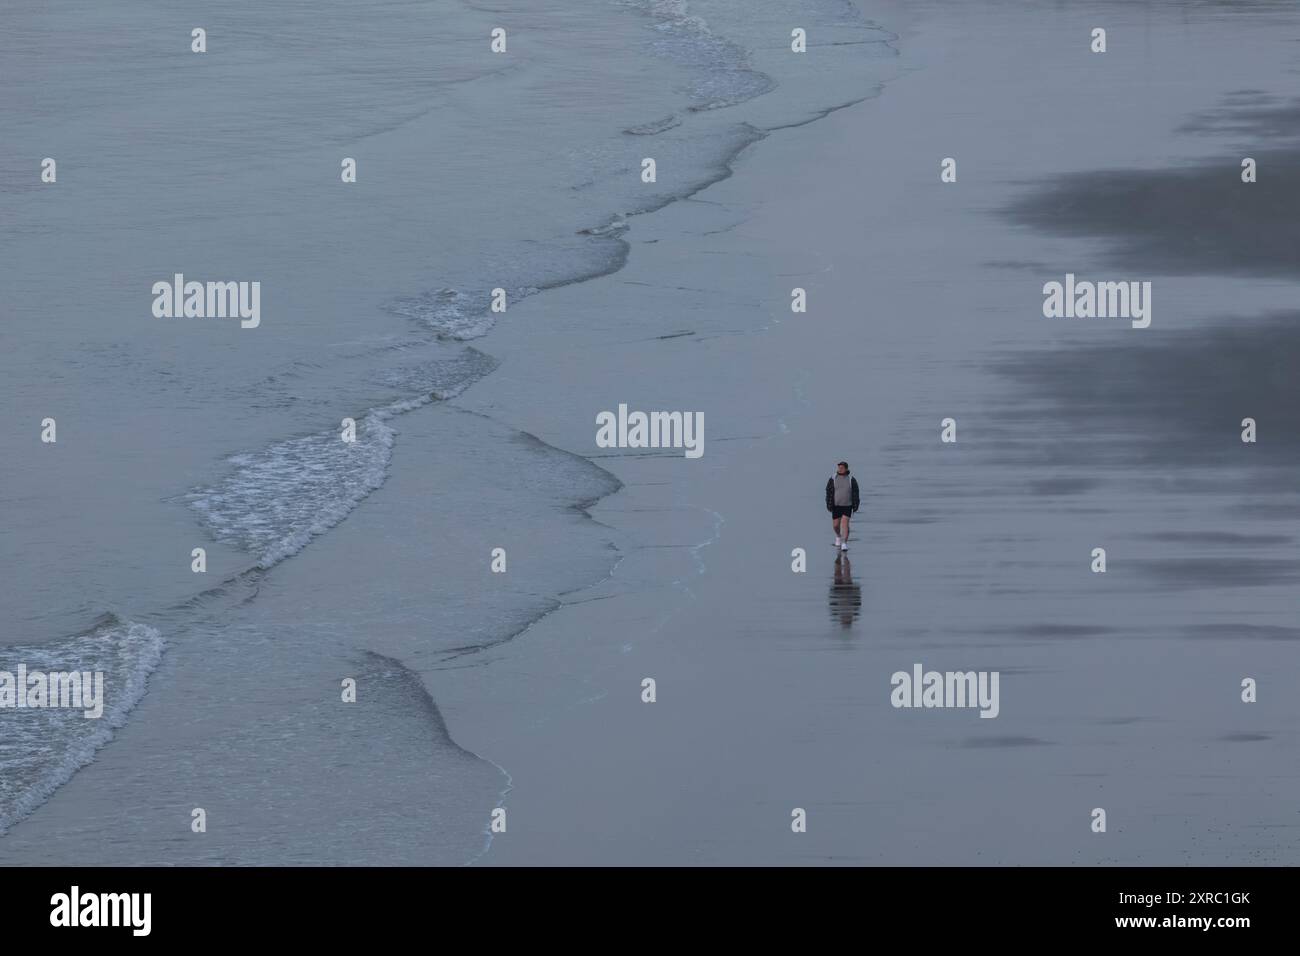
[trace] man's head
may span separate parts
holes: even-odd
[[[849,468],[847,462],[842,461],[837,464],[837,474],[842,475],[848,474]]]

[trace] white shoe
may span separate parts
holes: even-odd
[[[847,552],[849,549],[847,542],[845,542],[840,545],[840,550],[843,552]]]
[[[841,539],[836,536],[833,547],[840,548],[842,544]]]

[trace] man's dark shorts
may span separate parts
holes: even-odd
[[[832,515],[833,519],[837,519],[850,516],[853,510],[851,506],[832,506]]]

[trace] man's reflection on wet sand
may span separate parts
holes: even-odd
[[[829,608],[832,619],[838,621],[844,630],[849,630],[859,616],[862,602],[860,585],[853,582],[850,562],[848,556],[842,553],[835,559],[833,580],[829,594]]]

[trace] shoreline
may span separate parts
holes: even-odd
[[[353,654],[376,655],[367,688],[382,687],[392,703],[417,701],[416,682],[436,715],[413,722],[404,707],[377,711],[352,724],[282,722],[249,741],[241,714],[215,730],[195,727],[191,745],[208,755],[250,748],[250,773],[276,759],[278,732],[297,746],[300,763],[329,768],[342,756],[359,765],[341,775],[392,832],[413,829],[400,860],[453,863],[439,832],[466,826],[492,809],[489,800],[448,820],[437,815],[461,790],[431,791],[459,749],[504,776],[509,830],[461,863],[1135,863],[1289,859],[1269,843],[1277,806],[1247,786],[1262,775],[1294,791],[1295,774],[1275,770],[1294,740],[1294,704],[1269,700],[1242,717],[1213,682],[1224,667],[1294,674],[1271,610],[1290,578],[1249,594],[1222,589],[1159,602],[1139,575],[1127,577],[1122,551],[1101,597],[1076,562],[1099,537],[1146,536],[1158,544],[1172,522],[1201,517],[1203,537],[1165,545],[1263,545],[1252,526],[1236,542],[1195,497],[1127,497],[1086,461],[1031,462],[1043,493],[1018,498],[998,482],[1026,479],[986,452],[1019,410],[988,361],[1029,362],[1042,347],[1065,366],[1079,343],[1128,355],[1116,331],[1035,322],[1036,282],[1060,263],[1083,263],[1082,275],[1102,258],[1074,240],[994,226],[988,197],[1021,196],[1023,166],[981,138],[978,100],[939,94],[952,79],[932,65],[948,61],[989,79],[988,54],[965,48],[964,23],[932,23],[920,14],[886,2],[909,28],[885,92],[773,131],[737,151],[731,173],[641,218],[627,236],[622,268],[512,303],[509,319],[481,343],[497,363],[493,372],[446,402],[432,402],[403,415],[385,481],[328,535],[260,580],[267,594],[216,623],[235,634],[207,648],[192,640],[170,661],[192,670],[168,695],[205,692],[244,652],[283,643],[254,698],[310,660],[311,678],[288,708],[310,716]],[[111,748],[12,833],[46,848],[56,832],[70,844],[95,831],[121,777],[157,770],[176,744],[153,739],[144,761]],[[903,716],[889,709],[887,675],[916,662],[1002,672],[1006,697],[998,720],[968,720],[960,713]],[[594,454],[592,415],[626,401],[631,407],[700,409],[710,424],[706,455]],[[847,456],[864,484],[850,560],[830,562],[819,494],[825,462]],[[1209,609],[1261,628],[1234,641],[1203,631],[1177,682],[1161,685],[1164,662],[1187,648],[1178,629]],[[367,780],[407,751],[355,756],[356,747],[392,734],[406,749],[446,739],[442,749],[390,788]],[[339,856],[346,825],[380,826],[372,821],[279,822],[272,832],[292,854],[309,842]],[[571,485],[546,463],[574,457],[612,478],[614,491],[559,506]],[[1160,280],[1163,315],[1177,315],[1172,332],[1212,321],[1215,300],[1187,309],[1200,286]],[[464,637],[425,633],[431,610],[452,599],[440,580],[466,554],[483,560],[456,583],[469,591],[447,629]],[[486,629],[507,626],[493,597],[504,587],[546,607],[503,639],[473,643]],[[266,853],[250,837],[260,814],[279,810],[280,794],[254,794],[262,802],[224,812],[249,827],[250,844],[224,851]],[[937,184],[937,160],[964,142],[962,181],[975,190],[947,190]],[[1089,841],[1085,810],[1099,800],[1112,809],[1117,839]],[[1218,848],[1195,821],[1247,821],[1235,847]],[[439,509],[482,509],[482,522],[448,540]],[[558,556],[595,581],[548,597]],[[295,777],[300,807],[334,806],[328,785]],[[937,422],[956,408],[963,440],[949,455],[937,446]],[[1112,120],[1083,90],[1067,101],[1086,118]],[[499,781],[471,760],[459,771],[481,792]],[[501,544],[510,552],[510,572],[486,572],[486,552]],[[810,313],[787,312],[792,285],[810,289]],[[811,828],[800,837],[788,830],[791,807],[807,807]],[[188,780],[169,785],[157,802],[190,800]],[[790,549],[802,546],[809,560],[806,576],[790,573]],[[648,707],[640,698],[643,677],[656,677],[660,700]],[[205,793],[221,792],[212,769],[191,768]],[[213,861],[177,840],[169,860]],[[127,727],[133,745],[152,741],[154,723]],[[1032,105],[1068,97],[1068,75]],[[1160,550],[1129,554],[1129,568],[1161,560]],[[1059,426],[1060,415],[1032,419],[1036,435]],[[943,111],[942,137],[916,118]],[[1207,748],[1231,771],[1198,765]],[[479,415],[489,439],[465,421]]]
[[[317,548],[328,547],[328,539],[316,541],[354,516],[357,510],[386,485],[394,467],[392,456],[394,443],[390,433],[394,426],[400,427],[409,413],[446,402],[451,396],[441,395],[436,388],[432,396],[390,402],[369,409],[364,417],[377,423],[370,426],[372,432],[379,431],[381,444],[389,449],[382,466],[383,478],[366,478],[361,494],[341,514],[326,518],[323,526],[314,526],[305,533],[300,529],[294,542],[277,542],[264,554],[257,553],[265,546],[259,542],[252,550],[250,566],[241,566],[220,582],[186,598],[177,604],[148,614],[136,614],[122,626],[129,628],[137,618],[155,624],[165,621],[171,625],[163,636],[173,657],[186,644],[185,651],[193,656],[195,637],[192,632],[204,630],[196,621],[188,619],[187,611],[195,607],[206,607],[214,602],[229,604],[251,587],[254,595],[263,584],[274,586],[274,579],[266,576],[280,567],[285,557],[295,557],[310,545]],[[767,134],[742,121],[726,123],[728,129],[743,131],[741,142],[724,155],[714,171],[685,191],[661,197],[644,208],[636,208],[613,219],[621,225],[608,236],[618,243],[618,252],[594,270],[579,271],[575,277],[538,284],[513,304],[515,309],[528,301],[532,293],[577,285],[617,273],[624,267],[630,247],[620,236],[633,217],[650,214],[679,202],[688,201],[696,194],[731,176],[736,158],[750,146],[762,140]],[[508,643],[521,635],[562,605],[564,597],[575,592],[571,587],[559,592],[551,604],[502,636],[466,650],[477,652]],[[20,827],[53,798],[64,792],[69,785],[77,783],[79,773],[87,773],[102,753],[102,740],[95,755],[81,762],[81,771],[74,770],[67,779],[55,785],[41,802],[16,820],[13,826]],[[206,485],[196,487],[176,498],[209,498],[216,501],[231,497],[238,472],[221,476]],[[319,439],[323,433],[310,432],[274,442],[271,446],[235,456],[232,461],[242,469],[251,461],[257,466],[259,456],[273,454],[279,449]],[[428,292],[396,301],[401,315],[425,299],[436,306],[436,295]],[[612,489],[591,498],[580,498],[568,506],[591,518],[588,509]],[[165,661],[160,674],[150,667],[150,678],[155,684],[167,679],[166,672],[176,661]],[[594,463],[537,439],[549,452],[582,460],[588,467]],[[590,229],[579,230],[579,235],[588,233],[604,239],[611,230]],[[148,737],[152,734],[152,728],[128,727],[132,737],[138,733]],[[612,571],[612,567],[600,578],[577,590],[598,586]],[[451,381],[449,390],[454,394],[466,387],[465,383]],[[468,340],[458,339],[455,343],[463,346],[469,341],[477,343],[480,335]],[[459,655],[452,653],[443,655],[446,660],[453,660]],[[18,841],[9,840],[3,848],[13,847]],[[96,772],[105,773],[105,767],[98,767]],[[488,369],[483,375],[490,375],[492,369]],[[478,379],[470,377],[469,385]],[[832,105],[828,111],[840,108]],[[126,734],[119,732],[119,737],[125,738]],[[743,99],[737,106],[746,105]],[[119,749],[127,745],[119,742]],[[517,432],[527,437],[527,432]]]

